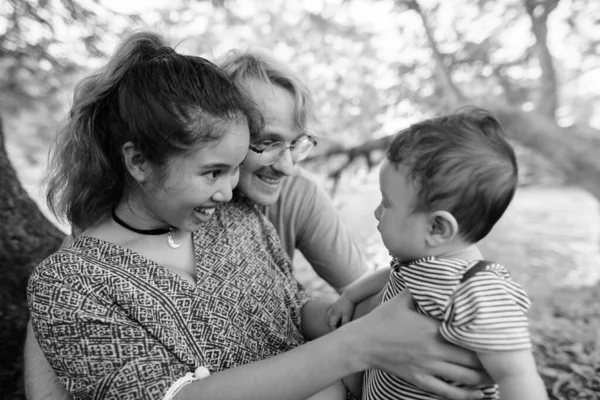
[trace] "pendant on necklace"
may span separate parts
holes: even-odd
[[[168,233],[167,240],[168,246],[174,249],[175,249],[179,248],[181,245],[181,243],[175,243],[175,241],[173,239],[173,234],[174,234],[176,230],[175,228],[171,228]]]

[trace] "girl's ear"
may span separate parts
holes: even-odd
[[[142,153],[139,150],[131,141],[124,143],[122,148],[122,152],[125,165],[130,175],[139,183],[144,183],[149,178],[151,170],[149,165]]]
[[[458,234],[459,229],[457,221],[452,214],[446,211],[436,211],[429,214],[429,231],[426,238],[426,242],[428,246],[434,248],[449,242],[453,240]]]

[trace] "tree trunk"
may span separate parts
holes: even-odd
[[[427,39],[435,64],[435,75],[438,81],[441,85],[447,97],[446,102],[451,105],[453,105],[447,108],[454,108],[458,104],[464,104],[466,100],[461,90],[457,87],[452,78],[449,68],[444,65],[444,59],[442,54],[440,51],[429,21],[423,10],[417,0],[408,0],[403,2],[408,8],[415,11],[419,16],[422,22]]]
[[[530,18],[532,25],[532,31],[536,39],[535,46],[541,70],[541,75],[539,81],[539,89],[538,98],[536,102],[536,111],[550,119],[555,120],[558,103],[557,84],[553,58],[548,47],[547,40],[548,29],[547,24],[548,17],[558,4],[559,0],[547,0],[543,1],[533,0],[524,0],[525,8]]]
[[[547,157],[559,170],[563,171],[572,182],[579,185],[590,192],[594,197],[600,201],[600,158],[598,154],[600,150],[600,139],[578,135],[573,129],[560,127],[556,122],[548,117],[536,112],[523,112],[517,109],[506,107],[489,107],[500,121],[508,137],[513,139]]]
[[[65,235],[46,219],[22,187],[8,158],[5,147],[1,118],[0,120],[0,292],[0,365],[0,398],[24,398],[22,384],[22,346],[24,341],[28,314],[26,298],[26,286],[28,277],[33,267],[57,249]]]
[[[524,112],[518,109],[499,105],[485,106],[499,119],[508,138],[515,140],[527,147],[532,149],[553,162],[557,169],[563,171],[572,182],[584,188],[600,201],[600,147],[600,139],[596,139],[577,135],[572,129],[560,127],[555,121],[535,112]],[[351,148],[334,147],[323,153],[308,159],[307,163],[325,159],[331,156],[345,154],[348,158],[347,162],[330,174],[330,178],[339,179],[340,174],[356,160],[362,158],[366,159],[368,166],[374,162],[372,155],[373,151],[385,151],[393,136],[373,139]]]

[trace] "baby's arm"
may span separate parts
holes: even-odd
[[[327,313],[328,309],[331,305],[331,301],[324,299],[316,298],[318,299],[312,299],[303,306],[301,310],[301,330],[303,335],[306,340],[313,340],[322,336],[332,331],[327,321]]]
[[[478,270],[473,274],[463,276],[463,282],[459,285],[448,304],[440,331],[442,337],[454,344],[476,352],[481,363],[493,380],[499,384],[500,398],[505,399],[518,400],[522,399],[547,400],[544,386],[538,374],[532,353],[526,313],[530,304],[527,294],[519,284],[511,280],[508,272],[501,264],[487,263],[474,265]]]
[[[499,386],[500,398],[504,399],[519,400],[547,400],[547,394],[543,382],[537,372],[535,361],[530,351],[526,350],[522,351],[499,352],[489,353],[476,353],[485,369]]]
[[[336,301],[331,305],[327,311],[327,315],[329,326],[333,329],[350,321],[353,315],[355,305],[363,300],[380,292],[385,286],[388,280],[391,271],[391,267],[382,268],[367,276],[349,285]]]

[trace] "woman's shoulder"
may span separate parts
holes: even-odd
[[[295,174],[291,176],[285,178],[282,188],[282,192],[281,196],[285,196],[289,194],[294,196],[301,195],[312,195],[319,190],[320,186],[317,181],[315,177],[311,176],[311,174],[304,170],[300,168],[298,168]]]
[[[282,216],[285,220],[296,219],[306,222],[306,219],[326,217],[329,217],[333,208],[333,203],[323,186],[316,177],[311,176],[308,172],[300,169],[295,175],[285,178],[280,195],[276,203],[268,208],[271,213],[277,212],[283,214]],[[324,213],[328,215],[321,215]]]

